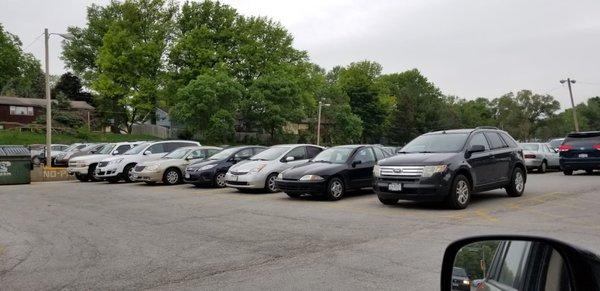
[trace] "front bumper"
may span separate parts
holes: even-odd
[[[229,171],[226,175],[226,187],[236,188],[259,189],[265,188],[266,174],[257,173],[234,174]]]
[[[600,158],[564,158],[560,157],[560,165],[563,170],[589,170],[600,169]]]
[[[275,182],[277,187],[281,190],[286,193],[295,194],[314,194],[318,195],[326,192],[326,181],[321,181],[313,182],[309,181],[287,180],[276,180]]]
[[[141,171],[139,172],[133,171],[132,175],[134,181],[153,182],[160,182],[162,181],[163,173],[162,171],[151,172],[145,171]]]
[[[88,174],[88,168],[87,166],[85,167],[68,167],[67,169],[67,173],[71,175],[77,174],[84,175]]]
[[[196,184],[206,184],[213,183],[216,173],[213,169],[209,169],[207,170],[197,171],[193,170],[195,171],[186,170],[184,174],[184,181],[185,183]]]
[[[428,178],[417,177],[413,178],[388,178],[380,177],[374,179],[373,186],[374,191],[380,198],[389,199],[397,199],[419,201],[441,201],[445,199],[449,193],[452,179],[451,174],[445,174],[442,178],[438,174]],[[389,190],[389,185],[394,183],[403,185],[402,186],[400,191],[393,191]]]
[[[542,159],[525,159],[525,163],[526,167],[530,169],[532,168],[536,168],[540,167],[542,163]]]
[[[102,167],[100,168],[96,168],[94,175],[95,176],[99,178],[105,179],[108,178],[114,178],[120,176],[121,172],[115,167]]]

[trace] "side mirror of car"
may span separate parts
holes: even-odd
[[[119,153],[119,151],[118,150],[114,150],[112,153],[112,155],[118,155]]]
[[[520,281],[529,282],[530,286],[537,286],[531,290],[599,290],[600,284],[594,270],[600,266],[600,258],[589,252],[556,240],[538,237],[514,235],[493,235],[467,238],[454,242],[447,247],[443,259],[440,286],[442,291],[459,290],[486,290],[486,286],[497,286],[498,282],[505,282],[519,278]],[[525,261],[527,265],[517,269],[513,267],[515,262]],[[540,270],[540,272],[530,272],[531,269]]]
[[[144,155],[150,155],[153,153],[150,151],[146,151],[145,150]]]
[[[360,164],[362,164],[362,161],[361,160],[357,160],[352,162],[352,166],[353,168]]]
[[[485,147],[482,145],[473,145],[467,150],[466,155],[468,157],[469,157],[474,153],[481,152],[485,151]]]
[[[293,156],[289,156],[285,158],[285,162],[290,162],[295,160],[295,158]]]

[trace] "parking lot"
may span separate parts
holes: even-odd
[[[508,198],[503,190],[474,195],[470,208],[460,211],[448,210],[442,204],[401,202],[396,206],[385,206],[369,191],[355,193],[341,201],[333,202],[310,198],[294,200],[283,194],[240,193],[231,189],[194,188],[188,185],[166,186],[162,185],[55,182],[0,187],[0,289],[278,289],[379,289],[426,290],[439,288],[439,272],[444,248],[453,240],[467,236],[497,233],[534,234],[557,238],[600,253],[600,175],[576,175],[568,177],[556,172],[529,175],[525,194],[518,198]]]

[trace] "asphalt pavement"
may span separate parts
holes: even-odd
[[[524,196],[510,199],[502,189],[475,195],[467,210],[450,210],[437,203],[400,202],[397,206],[383,206],[372,192],[362,191],[336,202],[307,198],[294,201],[283,194],[240,193],[232,189],[195,188],[188,185],[166,186],[157,185],[66,182],[35,183],[30,185],[0,186],[0,290],[121,289],[289,290],[322,289],[372,289],[439,290],[439,272],[444,249],[451,241],[468,236],[488,234],[529,234],[556,238],[600,253],[600,174],[566,176],[556,173],[530,174]]]

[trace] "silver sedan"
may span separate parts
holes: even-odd
[[[552,149],[545,143],[521,143],[520,145],[524,151],[524,155],[526,166],[528,170],[536,170],[542,173],[546,172],[548,168],[554,168],[558,169],[560,167],[559,160],[559,155],[556,151]]]

